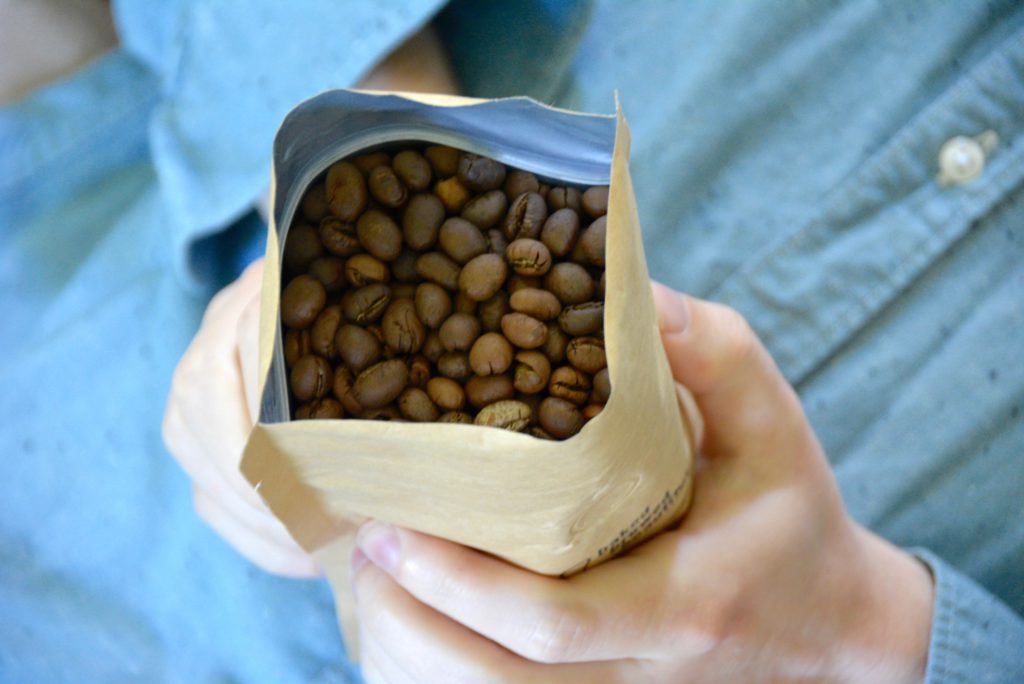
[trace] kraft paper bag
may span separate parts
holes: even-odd
[[[678,521],[692,500],[693,440],[680,411],[681,391],[673,381],[661,342],[646,265],[635,198],[628,168],[630,133],[620,109],[615,119],[555,110],[523,98],[489,101],[432,96],[331,91],[298,106],[284,123],[275,144],[271,218],[262,295],[259,360],[261,413],[245,448],[240,470],[291,534],[323,566],[335,594],[339,621],[351,654],[358,653],[349,575],[349,558],[357,525],[369,517],[462,543],[538,573],[567,576],[607,560]],[[307,183],[336,160],[391,140],[437,142],[484,154],[555,181],[610,184],[606,253],[605,344],[612,390],[604,410],[567,441],[547,441],[525,434],[474,425],[382,422],[352,419],[289,421],[283,367],[279,313],[282,229],[290,224]],[[566,156],[562,177],[548,175],[552,165],[526,148],[537,120]],[[349,138],[348,147],[332,145],[332,125]],[[361,120],[376,132],[351,136]],[[500,141],[505,134],[517,139],[504,149]]]

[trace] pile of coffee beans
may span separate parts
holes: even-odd
[[[284,357],[289,374],[294,419],[341,418],[472,423],[525,432],[541,438],[567,439],[601,411],[611,392],[604,348],[605,235],[608,187],[580,188],[543,182],[532,173],[510,169],[495,160],[448,147],[407,145],[336,162],[307,189],[284,245],[281,303]]]

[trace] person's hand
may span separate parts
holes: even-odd
[[[192,479],[194,506],[199,516],[245,557],[271,573],[299,577],[321,575],[320,569],[289,535],[282,523],[274,517],[239,471],[242,451],[257,412],[257,350],[260,289],[264,262],[260,259],[249,266],[237,280],[220,291],[209,303],[199,330],[175,370],[162,427],[164,441],[169,451]]]
[[[795,394],[744,320],[732,310],[655,287],[664,344],[676,379],[692,391],[706,425],[699,451],[693,506],[678,528],[660,535],[623,556],[568,579],[545,578],[450,542],[372,521],[361,527],[352,559],[364,675],[369,683],[428,682],[711,682],[810,681],[907,682],[923,680],[931,620],[932,581],[924,565],[855,524],[845,512],[833,476]]]

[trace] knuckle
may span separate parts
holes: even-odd
[[[564,604],[560,605],[556,603],[541,614],[531,629],[524,647],[524,656],[536,662],[548,664],[571,662],[577,661],[583,658],[593,639],[593,621],[579,606]]]

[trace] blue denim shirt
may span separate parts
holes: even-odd
[[[533,1],[510,6],[456,1],[438,19],[466,92],[483,97],[526,93],[558,105],[609,113],[617,88],[634,132],[632,167],[651,274],[673,286],[732,304],[748,317],[797,389],[832,461],[848,508],[867,527],[915,552],[932,570],[937,582],[928,682],[1019,682],[1024,674],[1024,362],[1024,10],[1011,2],[825,2],[561,3]],[[125,2],[114,5],[123,47],[77,75],[0,111],[0,415],[6,491],[0,505],[0,681],[216,681],[319,682],[358,681],[340,645],[330,595],[322,583],[273,579],[242,560],[193,515],[188,481],[162,448],[158,428],[173,366],[192,336],[209,294],[261,250],[262,228],[250,207],[269,177],[269,142],[290,105],[327,87],[347,86],[434,11],[441,2],[335,3]],[[979,177],[964,185],[937,183],[939,149],[948,139],[989,131],[998,138]]]

